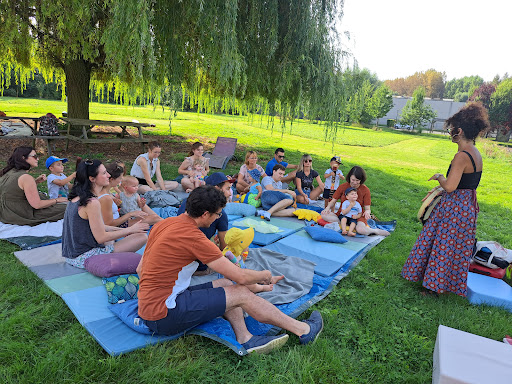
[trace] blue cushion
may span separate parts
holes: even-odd
[[[138,300],[131,300],[120,304],[110,305],[109,308],[119,319],[129,327],[135,331],[140,333],[147,334],[153,334],[150,330],[139,316],[138,313]]]
[[[331,229],[320,227],[322,226],[306,226],[305,229],[308,234],[315,240],[318,241],[336,243],[346,243],[347,241],[341,234]]]
[[[114,304],[118,303],[120,301],[126,301],[138,298],[137,297],[137,293],[139,288],[139,278],[137,274],[126,274],[124,275],[114,276],[101,279],[107,291],[108,301],[109,303]]]
[[[240,215],[245,217],[250,216],[254,216],[256,212],[256,208],[253,206],[249,204],[241,203],[227,203],[225,208],[224,209],[227,215]]]

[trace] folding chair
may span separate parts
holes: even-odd
[[[235,153],[236,146],[237,142],[237,138],[218,137],[213,152],[211,153],[208,152],[204,154],[204,157],[209,158],[209,166],[214,168],[223,169],[227,166],[228,161],[232,158]]]

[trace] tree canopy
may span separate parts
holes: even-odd
[[[164,95],[179,92],[190,96],[207,110],[222,103],[223,108],[246,110],[264,105],[271,111],[278,106],[283,114],[291,114],[299,105],[314,114],[321,112],[331,120],[336,120],[338,111],[328,98],[339,85],[336,74],[344,54],[338,49],[336,24],[342,18],[343,0],[189,0],[0,0],[0,48],[3,53],[0,64],[0,88],[8,86],[13,69],[17,81],[23,82],[36,68],[49,80],[55,80],[65,85],[69,116],[87,118],[90,91],[115,90],[117,99],[128,103],[138,99],[158,103]]]
[[[437,113],[433,110],[431,106],[424,103],[425,93],[425,89],[420,86],[413,93],[412,99],[408,101],[402,110],[401,115],[401,123],[412,126],[412,129],[423,126],[424,124],[433,119],[437,116]]]
[[[431,98],[443,98],[445,86],[446,74],[443,72],[439,72],[433,69],[430,69],[424,72],[417,72],[412,75],[405,78],[399,78],[392,80],[386,80],[385,82],[396,95],[405,96],[412,96],[413,92],[420,86],[425,89],[425,96]]]

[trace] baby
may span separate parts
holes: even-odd
[[[72,187],[71,181],[75,178],[77,172],[73,172],[70,176],[67,176],[63,173],[64,169],[64,163],[68,162],[68,158],[59,158],[55,156],[50,156],[46,161],[45,165],[51,172],[46,179],[47,180],[48,192],[50,199],[56,199],[59,197],[67,197],[69,189]]]
[[[194,161],[192,167],[194,171],[194,176],[190,178],[194,185],[194,189],[202,185],[205,185],[205,178],[207,174],[203,162],[199,159]],[[193,190],[190,188],[186,190],[187,194]]]
[[[324,174],[325,180],[325,185],[323,195],[325,206],[326,207],[332,198],[333,194],[340,184],[340,180],[345,178],[342,172],[338,167],[342,164],[341,160],[339,156],[333,156],[330,161],[330,168],[326,170]],[[332,209],[334,213],[334,206]]]
[[[257,208],[261,206],[261,202],[260,198],[262,193],[262,187],[260,183],[261,173],[257,168],[250,170],[249,169],[248,173],[254,181],[250,184],[250,188],[243,201],[245,203],[252,205]]]
[[[226,232],[225,239],[226,246],[222,252],[226,258],[227,258],[236,265],[241,268],[245,268],[245,261],[247,258],[249,250],[249,246],[252,242],[254,238],[254,228],[250,227],[244,230],[236,227],[233,227]],[[271,284],[269,285],[252,284],[247,286],[252,292],[256,293],[266,291],[270,291],[273,289],[273,285],[285,277],[283,276],[273,276]]]
[[[342,230],[342,235],[355,236],[357,235],[354,231],[357,223],[357,219],[362,216],[362,208],[359,202],[356,201],[358,197],[357,191],[354,187],[350,187],[345,190],[345,195],[347,199],[342,204],[342,208],[341,212],[342,216],[340,225]],[[347,223],[349,224],[349,228],[348,233],[346,229]]]
[[[132,176],[124,176],[121,183],[123,192],[120,192],[120,198],[122,202],[120,209],[120,214],[122,215],[134,211],[142,211],[148,214],[146,215],[142,221],[151,225],[156,224],[154,223],[164,220],[154,212],[141,198],[137,192],[139,186],[139,182],[137,178]]]

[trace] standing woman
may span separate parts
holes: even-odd
[[[161,174],[159,157],[161,154],[161,145],[155,141],[148,144],[148,152],[137,157],[131,168],[130,175],[136,177],[139,181],[139,186],[138,193],[143,194],[152,190],[172,190],[178,187],[179,184],[175,181],[164,181]],[[156,175],[156,184],[153,179]]]
[[[36,178],[27,173],[29,170],[38,165],[38,157],[33,147],[20,146],[16,148],[7,162],[7,166],[0,172],[0,221],[7,224],[24,225],[34,226],[46,222],[52,222],[57,221],[63,218],[66,208],[66,204],[56,204],[67,202],[67,198],[61,197],[54,199],[49,199],[40,195],[37,188],[37,184],[47,180],[44,174]]]
[[[147,241],[146,231],[150,225],[143,223],[137,223],[124,229],[105,225],[103,220],[100,203],[97,198],[103,188],[109,185],[109,175],[104,165],[98,160],[87,160],[82,162],[77,166],[76,178],[72,189],[68,197],[70,201],[65,212],[62,241],[62,255],[66,258],[66,262],[78,268],[84,268],[84,261],[93,255],[117,252],[134,252],[140,249]],[[114,243],[117,238],[121,240]]]
[[[467,281],[469,266],[475,242],[475,237],[478,208],[476,196],[476,189],[479,184],[482,172],[482,158],[475,145],[475,138],[490,127],[487,112],[480,103],[473,103],[466,106],[446,121],[445,125],[449,130],[452,141],[458,145],[458,150],[450,164],[446,177],[439,173],[434,174],[429,180],[437,180],[444,191],[441,199],[434,209],[422,230],[402,270],[402,276],[406,279],[412,281],[423,281],[423,287],[436,293],[452,292],[463,297],[467,296]]]
[[[316,200],[322,193],[324,189],[324,184],[319,175],[318,172],[312,169],[312,157],[308,154],[304,154],[301,159],[296,172],[296,176],[295,180],[297,201],[298,203],[309,204],[311,200]],[[316,180],[318,185],[315,189],[313,186],[313,181]]]
[[[209,171],[209,159],[204,157],[203,154],[204,151],[203,146],[200,142],[195,142],[192,146],[191,150],[180,166],[178,170],[179,174],[183,175],[181,183],[184,190],[193,190],[195,186],[194,185],[193,178],[195,174],[193,167],[194,162],[197,160],[201,161],[202,164],[207,174]]]
[[[237,191],[242,194],[248,193],[250,189],[251,184],[255,182],[253,179],[248,172],[256,168],[261,174],[261,178],[266,177],[265,171],[261,166],[257,164],[258,158],[256,151],[247,151],[244,164],[241,167],[238,175],[236,187]],[[258,183],[260,180],[254,180]]]

